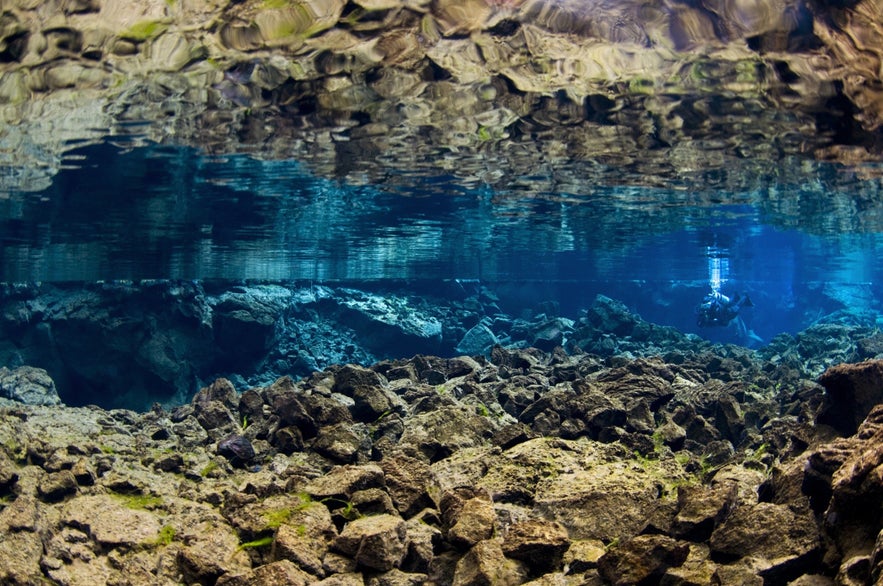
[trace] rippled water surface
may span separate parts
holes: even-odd
[[[8,192],[0,195],[0,281],[80,282],[149,279],[298,281],[364,283],[429,283],[456,280],[490,283],[515,304],[556,300],[566,314],[586,305],[597,292],[618,298],[650,320],[696,331],[693,307],[718,282],[724,294],[749,294],[755,305],[743,317],[764,341],[782,331],[796,332],[824,314],[841,309],[875,312],[879,309],[883,220],[877,167],[852,168],[797,159],[764,166],[733,164],[723,185],[744,184],[744,190],[717,187],[714,175],[651,187],[624,180],[598,184],[578,177],[595,177],[585,161],[572,163],[567,182],[555,183],[562,169],[549,169],[548,174],[480,183],[458,179],[455,164],[439,165],[437,172],[407,175],[391,170],[385,183],[362,184],[352,175],[340,178],[320,176],[298,160],[264,160],[249,155],[207,156],[192,148],[150,145],[122,149],[109,140],[72,150],[50,187],[41,192]]]

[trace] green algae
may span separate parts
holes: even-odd
[[[119,34],[120,38],[137,42],[142,42],[157,37],[168,29],[168,23],[162,20],[146,20],[135,23],[128,29]]]

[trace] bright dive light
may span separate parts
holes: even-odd
[[[716,247],[707,247],[709,282],[712,292],[719,294],[722,286],[728,279],[729,267],[728,258],[723,256],[720,250]]]

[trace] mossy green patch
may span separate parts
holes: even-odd
[[[151,545],[162,546],[169,545],[174,539],[176,535],[175,529],[170,525],[164,525],[159,531],[156,538],[152,541]]]
[[[124,494],[112,493],[112,496],[127,508],[135,510],[143,510],[157,508],[163,504],[163,499],[158,496],[147,494]]]
[[[169,24],[161,20],[145,20],[134,24],[128,29],[119,34],[120,38],[137,42],[142,42],[160,35],[168,29]]]
[[[290,508],[282,508],[280,509],[276,509],[264,512],[263,515],[267,522],[266,527],[268,529],[276,529],[281,525],[289,520],[294,510]]]
[[[207,477],[219,467],[218,463],[211,459],[200,471],[200,476]]]
[[[264,0],[262,4],[262,8],[267,9],[278,9],[286,7],[291,4],[290,0]]]

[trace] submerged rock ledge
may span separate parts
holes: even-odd
[[[488,359],[420,356],[365,366],[337,365],[297,382],[287,378],[239,393],[224,378],[199,391],[186,406],[148,412],[8,404],[0,410],[0,581],[10,585],[61,584],[173,585],[318,584],[823,584],[872,582],[880,577],[879,465],[883,451],[883,361],[872,361],[830,369],[817,384],[792,370],[750,357],[708,353],[632,359],[497,348]]]

